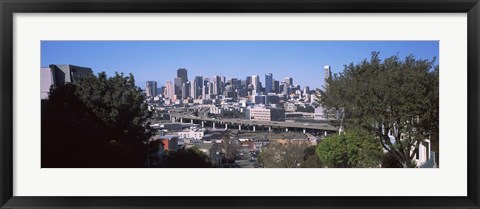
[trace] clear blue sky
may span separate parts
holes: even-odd
[[[293,77],[294,83],[303,86],[307,85],[311,88],[322,87],[324,78],[323,65],[330,65],[334,73],[341,72],[346,64],[359,62],[366,58],[370,58],[371,51],[379,51],[382,59],[397,54],[402,58],[410,54],[422,59],[431,59],[437,56],[437,65],[439,56],[439,41],[434,41],[41,41],[41,66],[45,67],[51,64],[69,64],[93,68],[94,73],[105,71],[111,77],[115,72],[134,73],[137,85],[144,88],[145,82],[150,80],[157,81],[159,87],[164,85],[167,80],[173,81],[177,68],[186,68],[188,72],[188,79],[192,80],[197,74],[207,77],[218,75],[226,76],[228,80],[233,77],[244,80],[246,76],[259,75],[263,84],[265,73],[273,73],[274,79],[282,81],[284,77]]]

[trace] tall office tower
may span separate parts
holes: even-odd
[[[290,94],[289,93],[288,89],[289,91],[289,85],[287,83],[283,83],[283,92],[282,93],[286,95]]]
[[[213,93],[213,83],[212,82],[208,82],[207,86],[208,92],[207,90],[207,94],[212,95]]]
[[[285,83],[289,86],[293,85],[293,78],[289,77],[285,77],[284,80]]]
[[[202,99],[205,99],[206,97],[207,90],[207,86],[205,85],[203,85],[202,88]]]
[[[155,81],[147,81],[146,84],[145,89],[147,98],[148,97],[153,97],[157,96],[157,82]]]
[[[260,90],[260,85],[259,76],[257,75],[252,75],[251,77],[251,81],[254,88],[254,91],[258,93]]]
[[[213,94],[220,95],[222,95],[223,91],[222,90],[223,86],[222,77],[220,76],[215,76],[213,79],[213,83],[214,85],[213,90]]]
[[[327,79],[332,77],[331,67],[329,65],[325,65],[324,68],[324,79],[327,80]]]
[[[225,76],[221,76],[222,82],[222,83],[226,83],[226,77]]]
[[[247,86],[248,87],[251,83],[252,85],[252,77],[251,76],[247,76],[246,78],[246,82],[245,86]]]
[[[309,86],[305,86],[304,89],[304,94],[308,94],[310,90]]]
[[[234,91],[240,86],[238,83],[238,79],[236,78],[231,78],[230,80],[230,84],[233,92]]]
[[[188,71],[184,68],[179,68],[177,71],[177,77],[182,79],[182,84],[188,81],[187,72]]]
[[[187,83],[183,83],[182,86],[182,96],[181,94],[182,98],[181,96],[182,99],[186,99],[188,98],[190,94],[189,95],[190,89],[190,82],[185,82]]]
[[[280,93],[279,82],[278,80],[273,80],[273,84],[272,88],[274,93]]]
[[[272,73],[268,73],[266,74],[265,75],[265,94],[271,93],[273,89],[272,87],[273,83],[273,77]]]
[[[174,84],[170,81],[167,81],[165,86],[166,88],[166,90],[165,97],[173,100],[174,98],[175,92],[175,88]]]
[[[161,86],[160,88],[157,88],[157,95],[164,95],[165,90],[165,86]]]
[[[177,94],[177,98],[180,98],[182,94],[182,87],[183,85],[182,78],[178,77],[174,79],[174,84],[175,90],[174,88],[175,94],[176,96]]]
[[[194,79],[190,86],[189,96],[194,99],[198,98],[197,97],[198,91],[197,85],[197,81],[198,80]]]
[[[204,81],[203,82],[203,77],[201,76],[196,76],[195,79],[195,85],[196,91],[195,95],[194,99],[195,98],[199,97],[202,92],[203,83]]]

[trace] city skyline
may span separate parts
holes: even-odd
[[[263,86],[265,74],[272,73],[274,80],[281,81],[286,77],[294,77],[294,84],[303,87],[308,86],[313,89],[322,87],[324,83],[324,66],[329,65],[333,74],[343,71],[343,65],[351,63],[357,63],[370,56],[371,51],[380,51],[381,58],[397,55],[401,58],[411,54],[420,59],[430,59],[437,57],[436,63],[438,64],[438,41],[42,41],[41,55],[41,66],[47,66],[51,64],[71,64],[91,67],[95,74],[104,71],[110,76],[114,76],[114,72],[133,73],[136,81],[136,85],[144,89],[146,81],[157,81],[158,87],[165,86],[166,80],[174,83],[178,68],[188,69],[189,81],[198,76],[209,78],[221,76],[243,80],[248,76],[257,75]]]

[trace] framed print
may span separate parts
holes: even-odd
[[[243,208],[359,208],[363,207],[430,208],[478,208],[478,64],[479,56],[478,1],[340,1],[191,1],[115,1],[2,1],[1,66],[1,201],[2,208],[39,208],[68,207],[93,208],[204,208],[208,207]]]

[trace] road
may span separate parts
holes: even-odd
[[[250,152],[248,151],[243,151],[244,154],[243,155],[240,160],[236,160],[235,163],[239,165],[242,168],[254,168],[257,163],[255,159],[255,161],[251,161],[252,156]]]

